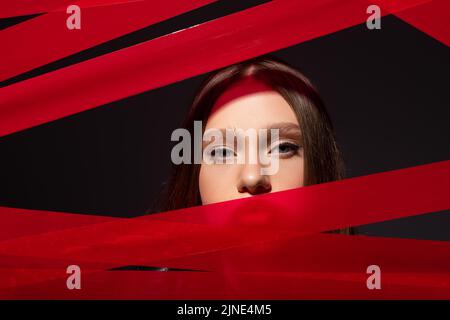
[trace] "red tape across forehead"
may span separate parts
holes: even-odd
[[[262,92],[274,91],[274,89],[269,86],[251,75],[249,75],[240,80],[233,84],[222,93],[216,101],[210,113],[210,116],[216,112],[224,106],[230,102],[243,97],[246,96]]]

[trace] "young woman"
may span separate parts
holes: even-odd
[[[265,150],[259,150],[272,157],[278,157],[278,168],[274,174],[266,175],[261,172],[262,163],[235,163],[229,164],[217,163],[216,159],[223,160],[239,156],[237,152],[249,152],[236,149],[236,144],[228,142],[206,141],[203,146],[203,162],[198,164],[182,164],[174,166],[174,172],[167,185],[158,211],[165,211],[247,197],[343,179],[344,167],[329,116],[317,91],[302,73],[277,58],[264,56],[226,67],[210,75],[198,91],[183,126],[194,136],[194,121],[202,121],[203,130],[215,129],[220,131],[240,129],[278,129],[279,135],[277,141],[269,141]]]

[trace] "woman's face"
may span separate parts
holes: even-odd
[[[231,142],[225,139],[221,144],[213,139],[204,142],[204,157],[219,158],[236,158],[239,152],[246,152],[244,163],[235,161],[231,164],[203,161],[199,175],[199,186],[202,203],[208,204],[235,199],[249,197],[259,194],[285,190],[303,186],[304,176],[304,161],[299,124],[294,112],[290,106],[279,93],[268,88],[257,90],[247,90],[235,85],[235,89],[230,88],[219,98],[206,124],[205,132],[210,129],[218,130],[235,129],[255,129],[258,133],[258,129],[279,129],[279,138],[275,141],[269,138],[266,143],[267,147],[258,147],[259,143],[251,139],[246,138],[244,148],[240,150],[236,147],[236,142]],[[278,170],[269,175],[264,174],[262,167],[267,166],[267,162],[261,162],[259,156],[256,162],[250,160],[249,150],[255,150],[266,155],[274,162],[274,157],[278,157]]]

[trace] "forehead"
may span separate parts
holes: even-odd
[[[290,122],[298,124],[296,116],[290,105],[287,102],[279,93],[273,90],[263,90],[265,91],[252,92],[237,96],[227,101],[214,110],[208,120],[206,125],[206,129],[213,128],[240,128],[244,129],[255,128],[253,129],[265,128],[272,123]]]

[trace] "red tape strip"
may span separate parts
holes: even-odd
[[[447,46],[450,46],[450,21],[449,17],[450,9],[450,1],[444,0],[434,0],[421,6],[411,8],[407,10],[397,13],[396,16],[397,16],[425,33],[441,42]]]
[[[413,299],[450,299],[450,244],[441,242],[397,239],[390,239],[335,235],[315,235],[246,246],[212,253],[202,253],[170,261],[160,261],[156,266],[189,268],[200,267],[208,272],[100,271],[94,267],[81,263],[84,288],[79,292],[68,291],[64,286],[67,275],[62,274],[63,268],[0,270],[8,276],[0,288],[0,297],[4,298],[51,299],[218,299]],[[366,281],[369,276],[366,272],[367,266],[377,264],[382,271],[382,290],[369,291],[366,286]],[[19,285],[14,286],[10,283],[14,277],[20,278]]]
[[[147,0],[73,0],[41,0],[37,1],[33,0],[15,0],[13,1],[4,1],[0,2],[0,18],[6,18],[18,16],[38,14],[49,12],[64,11],[66,10],[67,6],[73,4],[85,7],[108,5],[116,3],[142,2]]]
[[[69,15],[64,11],[55,11],[24,22],[0,32],[0,43],[8,44],[9,49],[2,53],[2,67],[0,71],[0,81],[59,59],[147,26],[167,19],[215,1],[209,0],[182,1],[178,0],[146,0],[148,1],[119,2],[101,6],[86,5],[81,7],[82,24],[80,30],[69,30],[66,26],[66,20]]]
[[[73,229],[62,224],[58,230],[0,241],[1,269],[0,296],[4,298],[57,298],[62,299],[81,298],[85,299],[106,298],[187,298],[191,299],[230,298],[359,298],[450,298],[450,244],[443,242],[375,238],[335,235],[307,235],[334,227],[375,222],[450,208],[448,193],[450,181],[450,160],[427,165],[377,174],[224,203],[129,219],[122,219],[99,222],[77,219]],[[63,263],[80,265],[89,289],[74,293],[64,288],[66,274],[61,266]],[[151,272],[97,271],[124,265],[138,265],[203,270],[209,272]],[[365,268],[373,263],[383,269],[383,278],[386,285],[380,293],[373,293],[365,287]],[[267,214],[267,219],[253,221],[254,214]],[[277,209],[276,204],[282,204],[282,210]]]
[[[450,160],[437,163],[350,179],[255,197],[136,218],[100,223],[6,240],[0,242],[0,254],[26,257],[71,259],[78,261],[124,264],[137,264],[169,259],[205,252],[215,251],[264,241],[275,240],[345,227],[377,222],[420,214],[450,209],[450,199],[447,194],[450,187]]]
[[[0,219],[1,223],[0,232],[0,241],[20,237],[60,230],[113,221],[119,219],[115,218],[92,215],[72,214],[61,212],[54,212],[33,210],[12,208],[4,207],[0,207]]]
[[[5,18],[25,15],[29,15],[42,13],[50,11],[61,6],[70,2],[69,0],[42,0],[38,1],[30,0],[16,0],[14,1],[4,1],[0,2],[0,18]]]
[[[360,0],[339,1],[331,0],[311,1],[286,0],[271,2],[149,41],[21,82],[0,89],[0,136],[8,134],[99,106],[110,102],[156,88],[244,60],[309,40],[365,21],[367,2]],[[404,1],[404,8],[408,7],[417,0]]]

